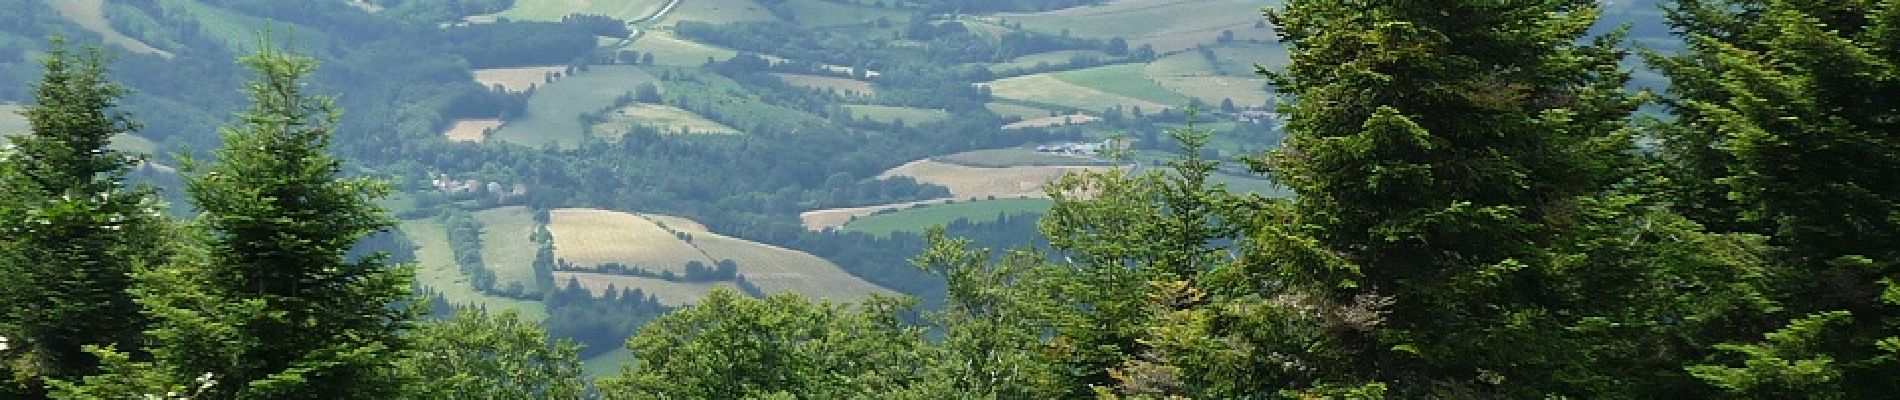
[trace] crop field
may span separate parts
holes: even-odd
[[[125,35],[114,28],[107,20],[104,12],[105,0],[60,0],[50,2],[51,6],[63,17],[87,30],[100,34],[106,43],[116,45],[133,52],[158,55],[165,58],[172,58],[173,54],[156,48],[134,38]]]
[[[490,138],[537,148],[550,144],[570,147],[577,146],[587,131],[578,118],[581,114],[602,109],[609,106],[622,95],[633,92],[641,83],[659,83],[657,79],[634,66],[593,66],[589,71],[564,78],[538,89],[527,103],[527,117],[507,123]]]
[[[496,288],[505,288],[516,282],[521,283],[528,293],[538,293],[541,289],[534,280],[532,264],[540,246],[529,239],[537,226],[529,209],[521,206],[495,208],[473,213],[473,217],[482,225],[483,231],[481,235],[483,264],[496,273]]]
[[[557,256],[577,264],[590,265],[609,261],[642,266],[655,271],[672,270],[680,274],[686,261],[699,261],[710,266],[717,260],[731,259],[738,264],[739,273],[767,293],[793,292],[816,298],[840,300],[857,300],[874,293],[889,293],[884,289],[851,275],[830,261],[802,252],[730,237],[707,231],[699,224],[673,217],[652,216],[592,209],[559,209],[553,211],[550,229],[555,236]],[[679,232],[690,236],[690,240],[681,239],[672,232]],[[672,262],[663,269],[656,263]],[[656,290],[685,289],[675,284],[669,289]],[[576,260],[591,260],[587,264]]]
[[[1150,112],[1177,106],[1119,95],[1072,83],[1049,74],[1038,74],[997,80],[988,84],[996,98],[1048,104],[1076,109],[1091,111],[1099,111],[1118,106],[1128,109],[1134,107],[1141,107]]]
[[[493,15],[491,17],[519,20],[557,21],[566,16],[574,14],[594,14],[627,21],[637,20],[648,16],[659,10],[666,2],[665,0],[515,0],[512,8]]]
[[[491,311],[514,310],[527,320],[538,321],[545,320],[547,313],[542,302],[489,296],[475,291],[468,280],[455,263],[452,251],[448,242],[446,228],[433,218],[403,220],[399,226],[402,233],[418,245],[416,278],[419,283],[439,293],[451,304],[481,306]]]
[[[547,84],[547,78],[549,73],[560,73],[565,71],[565,66],[535,66],[531,67],[481,69],[472,70],[474,77],[477,82],[486,87],[501,87],[504,91],[519,92],[524,91],[530,88]]]
[[[489,131],[497,129],[502,125],[502,121],[498,119],[465,119],[453,121],[449,127],[444,131],[444,136],[451,141],[480,143],[484,141]]]
[[[845,225],[842,230],[849,232],[862,232],[880,236],[887,236],[894,232],[920,233],[931,227],[948,224],[959,220],[982,221],[992,220],[1000,215],[1018,216],[1026,214],[1043,214],[1054,204],[1050,199],[998,199],[917,206],[893,212],[872,215],[855,219]]]
[[[840,93],[868,96],[877,94],[871,83],[859,80],[835,77],[784,73],[771,73],[790,85],[809,88],[834,90]]]
[[[854,118],[861,117],[882,123],[891,123],[898,120],[902,120],[907,124],[915,124],[941,121],[949,117],[949,113],[943,110],[871,105],[844,105]]]
[[[1002,71],[1019,68],[1033,68],[1043,64],[1054,66],[1062,66],[1067,64],[1074,58],[1078,56],[1087,57],[1093,57],[1099,59],[1106,59],[1110,57],[1107,53],[1099,50],[1062,50],[1057,51],[1032,54],[1020,56],[1003,63],[992,64],[990,70],[995,71]]]
[[[1197,44],[1214,42],[1224,31],[1232,30],[1237,40],[1271,40],[1271,28],[1256,28],[1255,23],[1263,20],[1262,8],[1279,2],[1252,0],[1122,0],[1096,5],[1033,13],[1003,13],[990,16],[993,20],[1022,24],[1024,29],[1054,34],[1066,31],[1077,37],[1106,39],[1116,37],[1126,38],[1133,45],[1151,45],[1157,52],[1167,53],[1191,48]]]
[[[679,306],[696,304],[714,287],[738,288],[731,282],[675,282],[654,278],[583,272],[558,271],[554,273],[556,285],[567,285],[570,281],[577,282],[584,288],[596,296],[604,296],[610,287],[617,292],[636,287],[645,294],[653,295],[661,303],[668,306]]]
[[[677,8],[664,17],[660,22],[659,27],[670,27],[681,21],[700,21],[718,24],[736,22],[777,20],[778,18],[763,6],[751,0],[684,0]]]
[[[686,262],[696,261],[709,266],[714,262],[692,244],[682,240],[669,231],[638,215],[612,211],[588,209],[560,209],[551,211],[549,229],[555,240],[555,257],[584,268],[611,262],[644,268],[654,272],[667,271],[683,273]]]
[[[793,292],[815,299],[828,299],[838,301],[857,301],[874,294],[890,294],[891,292],[848,273],[830,261],[802,252],[710,233],[695,233],[695,244],[717,259],[730,259],[737,263],[740,273],[765,293]]]
[[[1013,116],[1026,120],[1030,120],[1050,117],[1051,110],[1010,102],[991,102],[984,104],[986,108],[1000,116],[1007,117]]]
[[[668,30],[649,30],[625,48],[654,55],[654,64],[684,67],[695,67],[703,65],[707,59],[724,60],[734,56],[738,53],[732,50],[679,38]]]
[[[1072,115],[1052,116],[1048,116],[1026,119],[1022,121],[1004,125],[1002,129],[1009,130],[1016,129],[1039,128],[1043,128],[1068,125],[1073,124],[1085,124],[1098,121],[1097,117],[1085,114],[1070,114]]]
[[[858,218],[873,215],[886,210],[900,210],[923,205],[946,203],[954,199],[945,198],[892,204],[858,207],[827,209],[807,211],[800,214],[801,222],[804,227],[811,231],[822,231],[826,229],[840,228]]]
[[[593,134],[608,138],[618,138],[626,134],[633,125],[647,126],[669,133],[683,132],[690,134],[735,134],[740,133],[737,129],[705,118],[689,111],[670,106],[650,104],[632,104],[610,113],[608,121],[593,127]]]
[[[910,177],[920,182],[943,186],[950,190],[954,198],[961,199],[1012,198],[1046,197],[1042,187],[1072,172],[1086,170],[1108,170],[1116,167],[1058,166],[1030,166],[998,168],[971,167],[930,160],[920,160],[911,162],[882,173],[879,178],[902,176]]]
[[[1119,64],[1062,72],[1053,74],[1056,78],[1069,83],[1121,96],[1152,102],[1176,106],[1183,106],[1188,102],[1188,98],[1179,93],[1171,91],[1148,77],[1145,73],[1146,66],[1142,64]]]

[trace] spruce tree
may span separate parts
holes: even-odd
[[[1784,326],[1756,338],[1762,343],[1726,345],[1731,356],[1695,369],[1698,375],[1736,395],[1756,397],[1867,398],[1890,397],[1900,385],[1900,305],[1900,96],[1900,1],[1693,0],[1680,2],[1671,9],[1672,22],[1689,36],[1690,52],[1674,57],[1653,56],[1672,79],[1672,107],[1680,117],[1665,133],[1667,146],[1704,155],[1681,163],[1702,174],[1685,174],[1684,181],[1707,190],[1682,196],[1694,203],[1732,203],[1725,223],[1769,234],[1777,248],[1770,276]]]
[[[392,223],[373,200],[389,190],[381,181],[341,176],[341,161],[327,153],[338,115],[330,99],[305,94],[301,79],[316,69],[314,60],[265,48],[241,61],[259,76],[245,88],[254,104],[221,132],[225,145],[214,153],[218,162],[207,167],[187,160],[187,195],[202,212],[196,225],[202,247],[180,257],[178,265],[141,275],[140,301],[154,320],[155,363],[124,366],[71,392],[118,396],[111,385],[150,370],[165,371],[167,385],[188,385],[200,376],[212,381],[199,399],[376,399],[396,397],[404,386],[395,367],[406,347],[401,331],[410,325],[415,311],[402,305],[409,297],[412,272],[405,266],[384,264],[381,255],[351,260],[346,254],[358,240],[388,228]]]
[[[1282,93],[1292,96],[1282,109],[1290,119],[1284,148],[1256,163],[1299,196],[1276,221],[1258,226],[1256,260],[1285,275],[1275,281],[1322,290],[1326,302],[1348,304],[1363,296],[1390,297],[1376,328],[1341,336],[1335,350],[1350,355],[1353,365],[1333,382],[1384,382],[1397,397],[1692,397],[1698,385],[1681,367],[1701,351],[1696,342],[1714,324],[1752,306],[1745,285],[1732,284],[1751,275],[1750,264],[1719,249],[1747,248],[1748,238],[1705,234],[1699,225],[1668,212],[1650,195],[1628,120],[1643,97],[1622,89],[1630,74],[1621,69],[1620,33],[1590,37],[1600,9],[1594,0],[1492,1],[1293,0],[1268,13],[1293,53],[1288,70],[1269,74]]]
[[[69,379],[95,372],[98,360],[81,348],[92,344],[137,352],[139,332],[146,326],[129,292],[134,269],[159,263],[166,253],[162,238],[167,222],[149,189],[127,187],[124,177],[136,160],[126,153],[108,148],[113,137],[139,128],[126,114],[113,110],[126,90],[106,78],[106,58],[98,48],[75,52],[56,39],[42,62],[46,72],[33,90],[35,102],[24,111],[33,133],[10,138],[12,150],[0,150],[0,278],[0,308],[0,336],[6,336],[12,348],[3,368],[27,392],[37,392],[42,379]]]

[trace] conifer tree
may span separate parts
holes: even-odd
[[[1663,210],[1658,199],[1644,195],[1649,180],[1635,156],[1629,117],[1643,98],[1622,88],[1629,74],[1621,69],[1620,32],[1592,38],[1600,7],[1593,0],[1485,1],[1293,0],[1268,14],[1293,52],[1288,70],[1270,74],[1276,86],[1291,97],[1282,110],[1290,119],[1285,146],[1257,163],[1299,196],[1280,218],[1255,232],[1258,261],[1285,273],[1279,281],[1319,289],[1326,302],[1347,303],[1361,296],[1390,296],[1391,305],[1377,328],[1342,336],[1334,346],[1354,363],[1333,381],[1385,383],[1399,397],[1692,397],[1698,385],[1681,367],[1701,351],[1696,341],[1715,324],[1753,306],[1746,285],[1735,284],[1753,273],[1745,259],[1716,249],[1748,248],[1748,238],[1705,234],[1699,225]]]
[[[121,362],[102,375],[60,388],[70,397],[134,397],[179,387],[200,387],[199,399],[378,399],[398,397],[406,385],[396,367],[407,346],[401,332],[409,326],[415,309],[399,304],[408,300],[412,271],[406,266],[384,264],[381,255],[352,260],[345,255],[356,242],[392,224],[372,200],[388,191],[380,181],[341,177],[341,162],[327,152],[338,115],[330,99],[305,95],[301,79],[316,69],[315,61],[265,47],[241,61],[259,75],[245,87],[253,106],[221,132],[225,145],[215,152],[218,162],[205,167],[187,159],[187,193],[201,212],[192,240],[203,245],[182,254],[174,265],[140,274],[138,296],[155,327],[149,331],[154,362]]]
[[[150,189],[127,187],[124,177],[136,160],[126,153],[108,148],[114,136],[135,131],[139,126],[114,107],[127,90],[106,78],[106,58],[98,48],[75,52],[56,39],[42,61],[45,71],[41,81],[33,87],[35,102],[23,112],[33,133],[10,138],[13,150],[0,150],[0,280],[0,308],[0,336],[7,336],[12,349],[0,370],[11,371],[13,381],[29,391],[37,391],[42,379],[71,379],[94,372],[99,360],[81,350],[84,345],[99,345],[137,352],[139,333],[145,325],[129,293],[134,269],[161,262],[166,246],[161,245],[166,223]]]
[[[1683,196],[1691,204],[1732,203],[1725,223],[1769,234],[1776,248],[1770,276],[1782,326],[1745,344],[1726,345],[1731,356],[1694,370],[1700,376],[1740,397],[1889,398],[1900,386],[1900,306],[1900,96],[1900,1],[1688,0],[1671,8],[1672,23],[1688,34],[1689,53],[1673,57],[1652,56],[1671,78],[1672,108],[1681,117],[1662,135],[1669,147],[1704,155],[1685,158],[1685,183],[1706,189]]]

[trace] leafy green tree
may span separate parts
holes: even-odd
[[[895,396],[909,398],[1054,398],[1072,392],[1074,383],[1067,376],[1062,343],[1044,337],[1053,326],[1048,314],[1057,307],[1043,289],[1051,285],[1049,263],[1039,254],[1028,251],[1013,251],[993,262],[989,249],[970,249],[970,239],[949,238],[940,226],[926,233],[932,246],[914,260],[917,265],[947,280],[946,307],[930,317],[943,331],[942,340],[924,349],[926,364],[917,382]]]
[[[1515,397],[1573,396],[1622,398],[1695,397],[1699,385],[1682,367],[1707,351],[1701,341],[1762,304],[1747,282],[1761,273],[1747,256],[1759,243],[1746,236],[1713,235],[1665,209],[1635,152],[1630,116],[1643,97],[1622,89],[1630,74],[1619,67],[1621,32],[1589,37],[1600,11],[1595,0],[1406,2],[1293,0],[1268,13],[1294,54],[1286,72],[1267,72],[1281,91],[1293,97],[1282,108],[1290,118],[1285,148],[1255,161],[1299,196],[1282,214],[1253,234],[1259,262],[1282,273],[1280,280],[1315,290],[1322,303],[1350,304],[1369,295],[1391,299],[1376,328],[1340,336],[1335,351],[1349,353],[1352,364],[1335,382],[1381,382],[1397,397]]]
[[[131,352],[139,351],[138,336],[146,324],[128,291],[134,269],[159,263],[165,258],[167,221],[149,188],[128,188],[124,177],[136,158],[108,147],[115,135],[126,134],[139,128],[126,114],[113,110],[127,90],[107,79],[104,54],[97,48],[74,53],[57,38],[42,61],[45,71],[41,81],[32,88],[36,102],[23,111],[33,134],[0,139],[0,148],[10,140],[13,150],[0,150],[0,277],[0,335],[7,335],[13,348],[0,371],[10,371],[12,383],[26,394],[40,391],[43,379],[71,379],[97,372],[98,359],[82,350],[85,345],[108,346]]]
[[[815,304],[795,294],[783,294],[756,300],[726,289],[716,289],[698,304],[655,319],[627,342],[637,362],[622,368],[620,375],[600,381],[601,394],[608,399],[693,398],[741,399],[756,398],[882,398],[907,385],[928,361],[918,358],[922,331],[901,325],[896,311],[909,305],[888,299],[874,299],[855,307],[828,303]]]
[[[337,115],[329,99],[305,95],[300,79],[316,69],[314,61],[266,47],[241,61],[260,75],[246,87],[254,105],[221,133],[227,145],[214,153],[220,162],[206,167],[187,159],[187,193],[202,212],[191,240],[204,245],[180,255],[174,265],[141,273],[137,296],[155,326],[148,331],[154,362],[129,363],[66,388],[67,397],[134,397],[167,387],[188,386],[205,375],[218,382],[197,395],[202,399],[379,399],[399,396],[405,385],[395,367],[408,345],[401,332],[410,326],[415,310],[399,303],[410,300],[411,269],[382,263],[383,254],[351,260],[346,254],[356,242],[391,225],[389,219],[372,201],[388,189],[378,181],[340,177],[340,161],[326,153]],[[118,385],[114,382],[146,382],[142,385]]]
[[[415,398],[444,399],[581,399],[588,383],[583,379],[578,345],[565,340],[550,344],[545,330],[531,322],[521,320],[512,310],[491,316],[481,310],[464,307],[447,319],[423,324],[409,333],[414,342],[414,353],[402,360],[400,368],[413,377],[416,386],[406,394]]]
[[[1675,57],[1651,56],[1671,78],[1672,108],[1681,118],[1662,132],[1668,148],[1692,150],[1700,157],[1683,157],[1684,184],[1702,190],[1681,196],[1691,204],[1725,204],[1732,211],[1710,217],[1720,223],[1769,234],[1777,247],[1770,276],[1778,313],[1789,324],[1766,335],[1763,343],[1725,345],[1732,357],[1696,368],[1696,374],[1737,396],[1772,398],[1793,394],[1815,398],[1867,398],[1891,396],[1900,386],[1892,377],[1900,373],[1900,186],[1895,185],[1900,168],[1900,99],[1891,94],[1900,91],[1900,1],[1690,0],[1671,8],[1672,22],[1687,34],[1691,52]]]

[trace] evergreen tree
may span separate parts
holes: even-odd
[[[139,351],[138,335],[146,325],[129,293],[134,269],[162,262],[167,221],[149,188],[127,188],[125,174],[136,162],[133,156],[107,148],[114,137],[139,128],[126,114],[114,110],[125,89],[107,79],[104,53],[97,48],[75,53],[56,38],[42,62],[46,72],[33,90],[35,103],[23,111],[33,134],[11,137],[12,150],[0,149],[0,278],[0,332],[16,350],[8,353],[0,371],[10,371],[14,386],[27,392],[39,392],[42,379],[72,379],[95,372],[98,360],[81,349],[87,345],[107,346],[133,352]]]
[[[1662,133],[1667,147],[1683,153],[1683,185],[1697,190],[1681,196],[1689,207],[1714,203],[1726,212],[1707,216],[1716,224],[1770,234],[1777,249],[1770,278],[1785,326],[1768,333],[1763,343],[1726,345],[1732,357],[1695,369],[1698,375],[1738,397],[1878,398],[1900,391],[1900,308],[1900,185],[1900,99],[1893,95],[1900,92],[1900,1],[1688,0],[1671,8],[1672,22],[1687,34],[1691,52],[1675,57],[1652,56],[1672,79],[1673,110],[1681,117]]]
[[[1416,2],[1294,0],[1268,14],[1294,55],[1287,71],[1269,74],[1282,93],[1293,96],[1282,108],[1290,118],[1285,146],[1257,163],[1299,196],[1274,223],[1259,225],[1257,259],[1286,274],[1280,280],[1321,290],[1322,303],[1350,303],[1364,296],[1391,297],[1379,328],[1341,336],[1335,351],[1350,353],[1354,365],[1334,380],[1383,382],[1399,397],[1694,397],[1699,386],[1681,367],[1704,351],[1699,340],[1753,306],[1745,280],[1756,273],[1746,261],[1747,237],[1705,234],[1698,225],[1661,209],[1636,158],[1628,119],[1642,98],[1625,91],[1620,32],[1588,38],[1599,12],[1596,0]]]
[[[372,201],[388,189],[377,180],[341,178],[339,161],[327,153],[337,114],[329,99],[305,95],[300,79],[317,68],[313,60],[264,48],[241,61],[260,76],[246,87],[254,104],[221,133],[226,145],[215,152],[219,163],[205,167],[187,160],[187,193],[202,213],[193,240],[204,245],[183,254],[175,266],[140,274],[138,297],[155,324],[149,332],[154,363],[123,363],[98,376],[62,388],[67,397],[136,397],[178,387],[204,387],[200,399],[377,399],[397,397],[404,386],[395,365],[407,347],[402,333],[415,313],[407,306],[412,272],[405,266],[383,264],[384,254],[351,260],[345,254],[360,240],[390,226],[390,221]],[[202,377],[211,384],[193,383]]]

